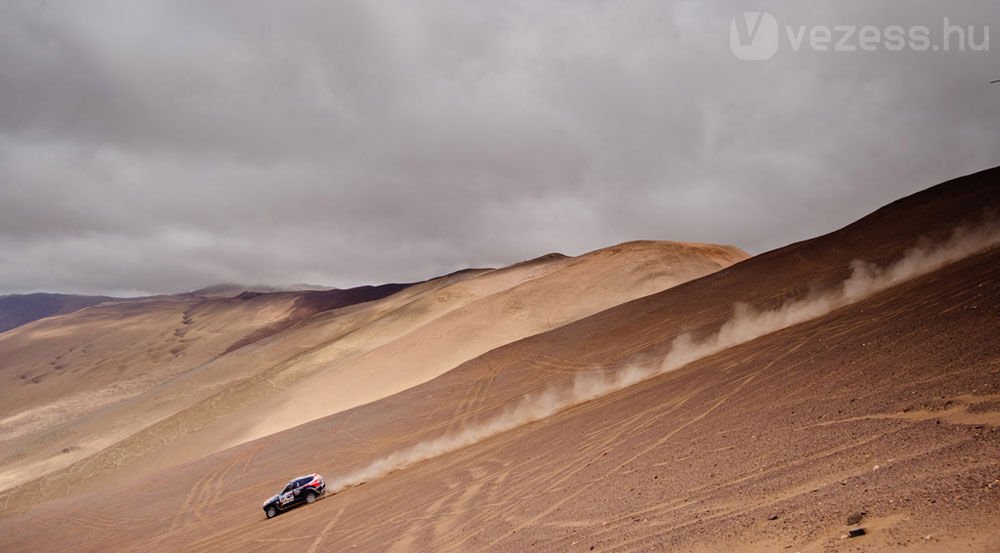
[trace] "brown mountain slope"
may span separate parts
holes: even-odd
[[[211,299],[188,295],[159,297],[101,304],[62,316],[52,317],[0,334],[0,380],[4,385],[0,414],[0,487],[5,488],[41,475],[94,453],[184,404],[245,372],[249,356],[226,353],[260,340],[332,306],[368,301],[400,290],[400,285],[342,291],[332,298],[325,292],[282,293]],[[156,393],[172,382],[186,388],[182,393],[156,395],[156,401],[142,404],[136,398]]]
[[[388,386],[395,392],[425,382],[489,350],[562,325],[633,299],[657,292],[716,271],[746,258],[745,253],[733,247],[669,242],[633,242],[599,250],[574,258],[560,260],[557,269],[526,281],[500,293],[488,294],[402,336],[347,363],[330,360],[325,371],[297,382],[255,407],[265,414],[256,421],[244,417],[242,440],[259,437],[334,413],[344,406],[354,406],[385,395]],[[343,379],[346,369],[369,378]],[[389,382],[376,388],[371,385],[371,378]]]
[[[0,482],[10,488],[44,476],[45,495],[99,487],[103,481],[142,476],[150,470],[197,458],[246,440],[389,395],[425,381],[484,351],[719,269],[746,256],[733,247],[637,241],[574,258],[551,256],[496,271],[467,271],[408,288],[379,301],[360,303],[366,290],[310,292],[290,294],[242,294],[234,299],[206,301],[198,296],[197,320],[231,332],[224,349],[191,370],[164,375],[160,360],[147,361],[148,352],[163,348],[163,332],[151,332],[130,320],[121,332],[101,321],[89,321],[86,331],[102,332],[128,346],[106,355],[141,352],[147,357],[129,359],[122,370],[159,371],[162,380],[106,405],[82,401],[36,397],[31,415],[58,407],[62,417],[48,425],[52,431],[24,433],[6,441]],[[205,306],[244,305],[260,311],[278,298],[294,298],[288,312],[234,336],[230,322],[209,314]],[[22,429],[26,411],[13,409],[7,426]],[[41,498],[32,485],[15,493],[31,502]],[[349,309],[333,309],[346,291],[355,302]],[[220,343],[218,335],[192,344]],[[63,325],[64,333],[78,340],[78,332]],[[108,363],[99,351],[90,358]],[[11,338],[9,344],[29,343]]]
[[[6,384],[0,417],[43,405],[49,400],[79,394],[90,394],[111,402],[127,395],[127,391],[144,389],[158,384],[323,311],[378,299],[402,290],[409,285],[387,285],[318,292],[259,294],[248,293],[238,297],[214,300],[187,295],[110,302],[62,316],[44,319],[0,335],[0,376]]]
[[[289,547],[310,551],[358,550],[631,551],[645,550],[732,551],[886,549],[991,551],[999,537],[990,522],[998,511],[1000,355],[994,335],[1000,302],[1000,253],[994,248],[815,319],[740,345],[693,364],[452,453],[436,457],[265,522],[258,504],[289,476],[317,469],[331,478],[426,438],[443,434],[507,408],[522,395],[568,381],[583,369],[659,358],[682,330],[715,327],[731,313],[733,298],[766,306],[847,275],[852,258],[886,261],[898,258],[922,235],[946,235],[958,223],[975,220],[999,201],[996,170],[942,185],[888,207],[839,232],[758,257],[721,272],[489,352],[436,379],[383,400],[282,432],[102,493],[51,501],[27,514],[0,521],[0,547],[13,550],[172,550],[263,551]],[[868,536],[843,542],[847,515],[863,511]],[[39,545],[36,528],[45,528],[46,540]]]

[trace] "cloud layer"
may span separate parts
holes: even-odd
[[[573,254],[624,240],[643,238],[733,243],[754,252],[834,229],[901,195],[1000,162],[1000,87],[986,84],[1000,75],[987,52],[793,52],[785,47],[769,62],[739,62],[729,50],[729,23],[745,9],[739,2],[454,2],[8,2],[0,11],[0,293],[39,290],[126,293],[178,291],[218,282],[351,284],[420,279],[463,267],[505,264],[555,250]],[[996,1],[845,3],[765,2],[761,5],[784,25],[925,25],[936,31],[943,18],[980,27],[996,20]]]

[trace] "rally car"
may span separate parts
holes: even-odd
[[[268,519],[272,518],[282,511],[303,503],[313,503],[322,496],[325,491],[325,480],[318,474],[313,473],[308,475],[296,478],[287,483],[283,490],[263,503],[263,509]]]

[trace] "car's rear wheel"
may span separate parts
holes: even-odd
[[[310,504],[314,503],[317,499],[318,497],[316,493],[312,491],[311,491],[307,493],[306,497],[306,501],[309,505]]]
[[[272,505],[269,505],[265,510],[266,515],[268,519],[275,517],[278,513],[276,506]]]

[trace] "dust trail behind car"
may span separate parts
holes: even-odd
[[[655,376],[678,369],[690,363],[759,337],[818,317],[862,300],[905,281],[931,272],[968,256],[997,246],[1000,242],[1000,225],[994,217],[973,229],[958,228],[949,240],[937,245],[921,244],[911,249],[899,260],[885,268],[859,261],[852,262],[852,275],[834,289],[787,302],[774,310],[756,311],[742,303],[734,306],[734,315],[714,333],[702,340],[696,340],[688,333],[675,338],[668,353],[659,365],[647,366],[634,365],[615,371],[592,371],[577,376],[572,385],[525,396],[512,408],[497,416],[469,425],[457,432],[422,441],[381,458],[360,469],[332,479],[328,483],[329,492],[336,493],[422,461],[466,447],[512,429],[549,417],[571,407],[609,394]]]

